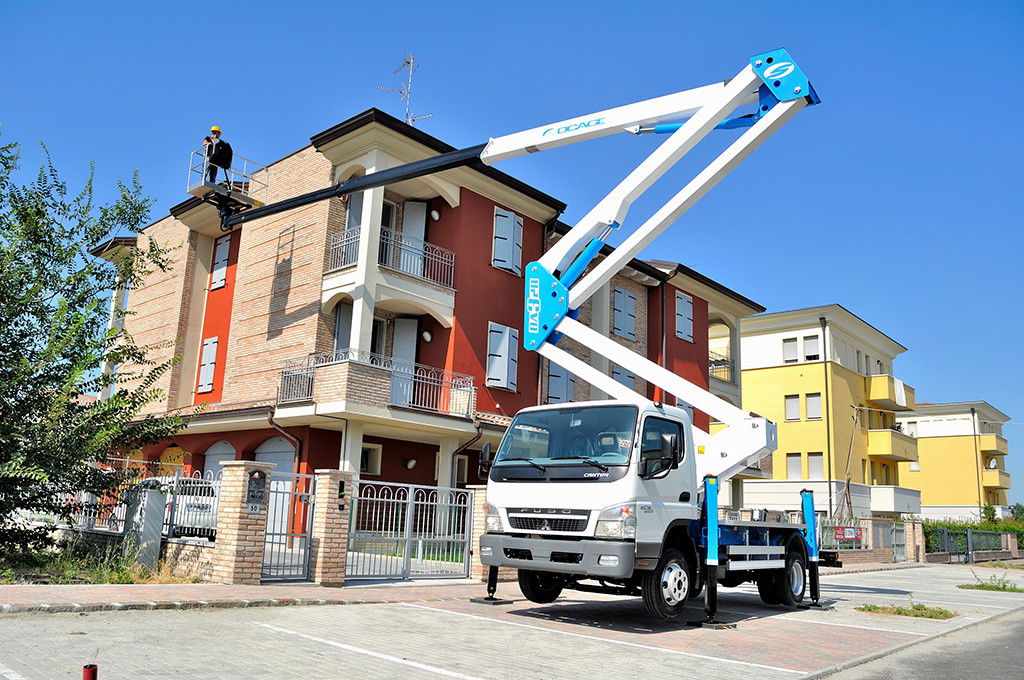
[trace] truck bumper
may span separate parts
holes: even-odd
[[[480,551],[481,561],[484,565],[612,578],[627,578],[634,572],[635,543],[629,542],[598,540],[564,540],[520,537],[511,535],[486,533],[480,537]],[[604,564],[599,563],[603,557]]]

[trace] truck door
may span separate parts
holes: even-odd
[[[649,414],[641,427],[640,458],[649,460],[647,478],[639,478],[637,529],[637,543],[660,543],[667,527],[675,519],[695,519],[698,513],[693,504],[696,487],[691,440],[687,437],[682,423]],[[659,462],[663,435],[675,435],[682,449],[679,467],[673,470],[668,462]]]

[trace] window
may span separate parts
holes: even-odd
[[[228,234],[215,240],[213,259],[211,269],[210,290],[218,289],[226,285],[226,273],[227,269],[232,235]]]
[[[693,334],[693,301],[692,297],[684,293],[676,291],[676,308],[675,312],[676,318],[675,334],[677,338],[692,342],[694,341]]]
[[[385,200],[382,205],[381,220],[381,236],[378,248],[378,263],[387,266],[398,266],[397,258],[399,253],[396,249],[395,244],[394,222],[397,209],[394,203]]]
[[[342,302],[337,304],[335,308],[336,319],[335,320],[335,330],[334,351],[339,352],[350,348],[351,325],[353,308],[351,304]]]
[[[636,306],[636,298],[634,294],[616,286],[613,297],[613,334],[633,340],[637,339],[635,332]]]
[[[820,420],[822,417],[821,402],[821,393],[811,393],[806,395],[806,418],[810,420]]]
[[[804,357],[806,361],[816,361],[820,359],[819,340],[819,335],[804,336]]]
[[[456,478],[455,480],[456,484],[466,484],[468,480],[468,457],[464,455],[458,455],[456,458]]]
[[[870,356],[865,353],[864,360],[865,358],[864,373],[866,375],[872,375],[870,360]]]
[[[862,355],[860,350],[856,350],[856,371],[859,373],[863,373],[862,360]]]
[[[909,471],[916,472],[920,471],[920,462],[918,461],[913,461],[909,463]]]
[[[613,367],[612,372],[612,378],[631,389],[636,389],[636,376],[632,372],[620,367]]]
[[[800,420],[800,403],[799,395],[787,395],[785,398],[785,417],[787,421],[796,421]]]
[[[360,473],[366,475],[379,476],[381,472],[382,445],[377,444],[364,444],[361,449]]]
[[[358,230],[361,224],[363,200],[364,192],[356,192],[358,193],[349,194],[347,198],[346,223],[346,231],[351,231]]]
[[[575,378],[568,370],[550,361],[548,375],[548,394],[547,403],[564,403],[574,400],[575,390]]]
[[[679,423],[672,421],[654,417],[648,417],[644,423],[641,439],[641,457],[650,459],[646,472],[651,475],[657,474],[670,469],[670,463],[663,462],[660,458],[663,435],[675,435],[678,446],[683,447],[684,443],[682,428]]]
[[[216,363],[216,357],[219,338],[216,337],[204,339],[201,352],[199,375],[197,389],[197,393],[207,393],[213,391],[213,386]]]
[[[798,361],[798,357],[797,338],[785,338],[783,341],[783,357],[784,363],[794,363]]]
[[[512,212],[495,207],[493,229],[492,258],[492,266],[520,275],[521,271],[523,227],[523,219]]]
[[[786,461],[787,479],[794,480],[798,480],[803,478],[802,471],[801,453],[786,453]]]
[[[808,454],[808,479],[815,480],[821,480],[825,479],[824,472],[824,465],[823,454],[820,452],[812,452]]]
[[[488,326],[488,353],[485,386],[493,387],[516,391],[517,381],[517,361],[519,341],[519,333],[516,329],[489,321]]]

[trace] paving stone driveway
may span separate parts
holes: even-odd
[[[1024,605],[1024,594],[960,590],[954,586],[974,580],[968,567],[934,566],[921,569],[826,576],[822,595],[837,606],[835,611],[784,610],[762,606],[753,588],[722,590],[722,619],[738,622],[737,630],[710,630],[651,622],[637,600],[572,593],[547,606],[520,600],[511,606],[487,607],[458,599],[339,606],[73,613],[0,615],[0,678],[11,680],[80,676],[82,663],[97,662],[102,679],[151,677],[200,678],[353,678],[357,677],[576,678],[648,676],[726,678],[794,678],[867,655],[876,654],[991,618]],[[884,617],[853,611],[860,603],[903,604],[912,601],[946,606],[962,614],[950,622]],[[694,605],[691,618],[699,618],[700,608]],[[1024,575],[1010,575],[1024,585]]]

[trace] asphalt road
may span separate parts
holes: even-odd
[[[952,680],[1018,680],[1024,676],[1024,610],[954,632],[942,637],[926,641],[868,663],[828,676],[832,680],[905,680],[921,678],[940,678]]]

